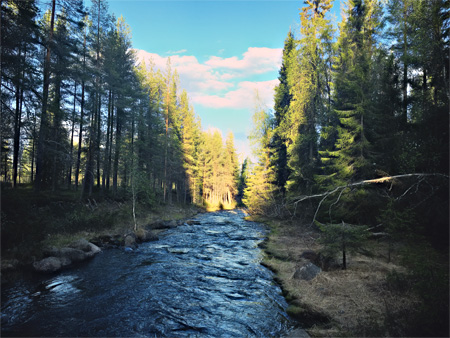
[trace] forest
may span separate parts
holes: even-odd
[[[185,91],[180,89],[177,72],[171,68],[169,59],[164,72],[156,71],[153,64],[137,64],[131,43],[131,31],[122,17],[115,18],[109,14],[106,1],[93,1],[90,8],[83,8],[83,1],[56,1],[40,18],[36,1],[2,1],[2,149],[1,174],[3,182],[10,182],[14,188],[23,183],[31,183],[36,192],[47,190],[55,191],[65,189],[80,191],[81,198],[89,197],[95,192],[113,195],[134,191],[139,187],[139,198],[147,199],[151,203],[161,202],[198,203],[204,200],[212,204],[232,204],[238,167],[233,135],[229,134],[225,141],[219,132],[204,132]]]
[[[273,111],[263,107],[255,108],[252,138],[255,145],[256,163],[244,162],[240,187],[243,192],[243,201],[252,214],[264,215],[274,219],[291,219],[316,228],[320,234],[318,240],[328,254],[340,255],[343,270],[350,252],[361,252],[370,247],[368,239],[377,239],[375,243],[388,243],[388,262],[393,246],[401,251],[403,264],[408,267],[410,274],[396,280],[407,290],[411,285],[425,302],[419,316],[409,323],[410,330],[398,335],[448,336],[449,145],[449,3],[445,1],[390,0],[385,2],[366,0],[349,1],[338,28],[334,26],[328,15],[334,1],[318,1],[305,1],[300,11],[300,31],[296,36],[290,30],[284,44],[282,66],[279,72],[279,84],[275,90]]]
[[[256,156],[238,163],[232,132],[224,139],[219,131],[204,131],[185,90],[180,88],[178,75],[169,60],[164,71],[157,70],[153,64],[137,63],[131,42],[131,31],[123,18],[110,15],[106,0],[92,0],[88,9],[82,0],[52,0],[50,9],[41,10],[38,1],[2,0],[1,5],[1,172],[2,194],[21,189],[34,196],[70,193],[71,199],[90,203],[94,200],[131,201],[150,208],[174,204],[194,204],[199,206],[223,208],[246,207],[251,214],[277,219],[287,219],[313,227],[321,234],[320,242],[331,251],[343,255],[342,268],[346,269],[346,253],[362,249],[367,238],[376,238],[389,244],[389,248],[401,247],[412,285],[425,304],[421,313],[425,329],[434,326],[437,333],[448,332],[449,148],[449,61],[450,33],[449,2],[445,0],[349,0],[342,13],[342,21],[336,26],[330,16],[333,0],[299,1],[300,28],[298,32],[289,31],[285,39],[278,85],[274,91],[274,109],[256,105],[250,137]],[[24,238],[14,226],[14,215],[9,214],[2,197],[2,246],[7,249]]]

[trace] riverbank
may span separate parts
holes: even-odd
[[[1,229],[2,233],[1,262],[2,273],[12,270],[31,267],[34,262],[42,259],[49,248],[56,249],[63,248],[80,239],[84,239],[102,246],[101,239],[105,241],[105,245],[125,245],[125,238],[131,234],[137,241],[145,240],[145,236],[156,236],[161,229],[175,226],[181,219],[187,219],[204,210],[198,206],[177,204],[167,205],[138,205],[136,211],[136,231],[133,218],[131,201],[124,198],[113,198],[105,196],[95,195],[89,199],[79,200],[79,193],[72,191],[63,191],[56,193],[43,193],[36,195],[32,189],[21,188],[19,189],[3,189],[1,205]]]
[[[299,322],[299,326],[303,328],[313,337],[359,336],[405,336],[409,331],[408,325],[417,314],[417,309],[420,304],[417,296],[410,290],[395,286],[395,278],[407,272],[400,264],[399,250],[392,251],[390,263],[387,258],[388,249],[387,244],[376,240],[369,241],[363,254],[356,254],[348,257],[347,270],[342,270],[339,260],[331,260],[321,255],[321,247],[317,242],[320,233],[312,227],[289,220],[277,220],[265,218],[251,217],[255,221],[262,222],[270,226],[271,231],[267,241],[262,246],[265,252],[265,258],[263,264],[275,272],[289,306],[287,310],[288,314]],[[315,277],[301,275],[312,263],[321,268]]]

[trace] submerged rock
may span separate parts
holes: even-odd
[[[197,220],[187,220],[185,223],[188,225],[201,225],[201,222]]]

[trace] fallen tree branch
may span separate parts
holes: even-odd
[[[325,197],[330,195],[342,189],[346,188],[350,188],[363,185],[370,184],[385,183],[397,179],[409,177],[419,177],[434,176],[438,176],[449,179],[449,176],[444,174],[438,173],[415,173],[411,174],[406,174],[390,176],[382,177],[381,178],[365,180],[341,186],[339,186],[332,190],[319,194],[304,196],[300,196],[293,199],[299,198],[293,202],[294,205],[305,200],[321,197]]]
[[[351,189],[355,187],[360,186],[371,184],[377,184],[381,183],[392,182],[397,179],[407,178],[412,177],[417,177],[421,180],[415,184],[410,187],[399,197],[397,199],[404,197],[415,185],[417,191],[418,185],[423,181],[425,177],[429,177],[433,176],[442,177],[448,180],[449,176],[444,174],[438,173],[412,173],[410,174],[406,174],[390,176],[380,177],[382,178],[363,180],[361,181],[340,186],[337,187],[332,190],[319,194],[297,197],[293,199],[298,199],[292,202],[294,205],[296,210],[298,203],[310,199],[322,197],[316,210],[311,224],[313,224],[316,220],[317,215],[322,204],[327,197],[339,191],[341,191],[337,199],[330,207],[329,213],[331,213],[331,207],[339,202],[342,194],[345,189]]]

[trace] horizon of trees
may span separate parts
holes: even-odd
[[[132,49],[130,29],[122,17],[116,18],[108,13],[108,3],[104,0],[93,0],[90,8],[85,8],[82,0],[51,0],[49,9],[41,13],[36,0],[25,1],[10,0],[1,2],[2,17],[1,118],[1,180],[15,187],[21,182],[33,184],[35,191],[68,189],[79,190],[82,197],[87,197],[96,192],[113,195],[132,190],[138,185],[140,199],[150,201],[194,203],[233,204],[237,190],[238,168],[233,135],[229,134],[224,142],[220,133],[204,132],[185,91],[179,88],[178,74],[171,66],[169,58],[165,71],[156,70],[153,64],[137,63]]]

